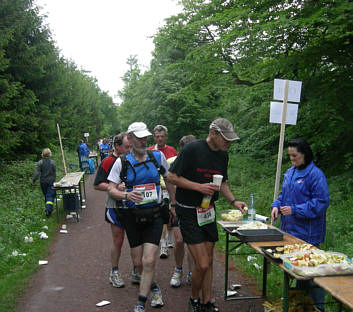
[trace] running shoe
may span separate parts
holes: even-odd
[[[198,299],[194,299],[190,298],[189,301],[189,312],[200,312],[204,311],[202,309],[201,303],[200,305],[200,300]]]
[[[151,291],[151,306],[155,308],[156,307],[162,307],[164,304],[162,298],[162,296],[160,288],[159,287],[152,290]]]
[[[202,304],[202,311],[205,312],[218,312],[219,310],[219,308],[215,306],[214,302],[210,301],[205,304]]]
[[[180,287],[181,283],[181,279],[183,274],[183,270],[178,270],[180,269],[175,268],[174,272],[170,281],[170,284],[171,286],[177,288],[175,287]]]
[[[134,308],[134,312],[144,312],[145,311],[145,307],[139,304],[137,304]]]
[[[167,233],[166,242],[167,247],[170,248],[174,248],[174,246],[173,237]]]
[[[124,287],[124,283],[123,279],[122,279],[119,271],[113,271],[113,269],[110,273],[109,280],[113,287],[115,287],[119,288]]]
[[[187,285],[191,285],[191,282],[192,280],[191,281],[192,271],[189,271],[187,274],[186,283]]]
[[[162,259],[164,259],[168,258],[168,254],[169,250],[168,252],[168,247],[164,246],[161,246],[160,249],[160,258]]]
[[[141,278],[141,277],[136,267],[134,267],[131,273],[131,280],[132,284],[140,284]]]

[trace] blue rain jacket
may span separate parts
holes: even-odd
[[[281,215],[281,230],[286,232],[309,243],[317,246],[324,241],[326,230],[326,211],[329,205],[329,193],[325,175],[312,161],[305,169],[297,171],[298,174],[294,180],[293,175],[297,169],[293,165],[284,175],[281,193],[271,206],[271,210],[274,207],[280,208],[280,206],[291,206],[292,214],[288,216]]]

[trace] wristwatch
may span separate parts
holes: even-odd
[[[238,201],[236,200],[238,199],[233,199],[230,203],[233,207],[234,202]]]

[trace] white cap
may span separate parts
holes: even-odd
[[[128,133],[133,133],[137,138],[141,138],[146,137],[152,135],[148,130],[146,124],[142,122],[135,122],[128,126],[127,134]]]

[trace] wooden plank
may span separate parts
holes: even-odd
[[[61,137],[59,124],[57,122],[57,128],[59,139],[61,152],[62,154],[62,158],[64,169],[65,174],[67,174],[66,162],[65,161],[64,152],[63,150]]]
[[[329,293],[340,302],[351,309],[353,309],[353,275],[347,276],[338,276],[322,277],[318,277],[314,278],[314,282],[319,286]]]
[[[282,120],[280,134],[280,138],[278,151],[277,168],[276,173],[276,177],[274,193],[274,200],[276,200],[278,196],[279,190],[280,179],[281,171],[282,159],[283,151],[284,139],[286,122],[287,108],[288,91],[289,85],[289,80],[285,80],[285,84],[284,97],[282,112]]]
[[[59,182],[55,184],[55,188],[66,187],[69,185],[78,186],[80,181],[82,178],[84,174],[84,172],[73,172],[65,175]]]

